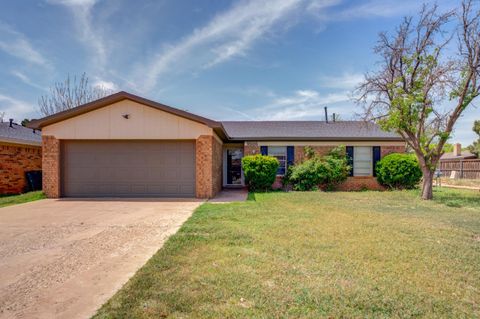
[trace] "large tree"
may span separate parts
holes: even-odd
[[[40,97],[38,103],[40,112],[45,116],[46,116],[70,109],[83,104],[93,101],[111,94],[112,91],[102,86],[93,86],[89,83],[89,79],[84,72],[79,78],[75,75],[72,80],[69,74],[63,82],[56,82],[50,89],[49,94]]]
[[[358,100],[363,106],[363,115],[366,120],[375,121],[384,129],[396,132],[403,137],[408,145],[415,153],[423,172],[423,180],[421,197],[428,200],[433,198],[432,190],[434,173],[440,158],[444,151],[444,145],[449,140],[455,124],[466,108],[470,106],[479,93],[480,87],[480,13],[470,1],[464,1],[456,11],[440,12],[436,5],[424,5],[417,17],[406,17],[393,34],[381,33],[375,51],[381,58],[378,71],[366,74],[363,82],[358,88]]]

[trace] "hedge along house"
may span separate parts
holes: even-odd
[[[375,162],[387,153],[404,151],[404,143],[399,136],[380,130],[376,125],[360,122],[284,121],[274,122],[264,121],[238,122],[232,121],[218,122],[124,92],[120,92],[96,101],[31,122],[29,127],[42,129],[43,151],[43,189],[48,197],[185,197],[212,198],[224,187],[242,187],[244,183],[241,162],[242,156],[261,153],[277,157],[281,165],[278,171],[279,181],[289,165],[302,161],[305,146],[311,146],[322,155],[337,145],[345,145],[353,160],[352,176],[341,187],[347,189],[379,187],[373,175]]]

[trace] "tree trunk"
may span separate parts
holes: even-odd
[[[424,200],[429,200],[433,199],[433,182],[434,172],[431,171],[427,169],[423,170],[423,178],[422,191],[421,198]]]

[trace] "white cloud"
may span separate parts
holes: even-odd
[[[335,108],[331,108],[330,111],[334,111],[341,114],[344,119],[350,116],[346,113],[352,113],[352,105],[349,91],[343,91],[335,93],[322,94],[315,90],[296,90],[293,95],[285,96],[276,96],[271,102],[265,106],[256,109],[252,112],[258,115],[255,117],[265,120],[293,120],[321,118],[324,116],[324,107],[329,106],[336,105]]]
[[[137,70],[135,75],[142,87],[136,89],[150,90],[155,86],[159,77],[169,72],[188,69],[208,68],[236,57],[245,55],[257,41],[269,35],[273,28],[280,25],[285,27],[287,18],[295,14],[299,10],[312,2],[308,0],[282,0],[260,1],[248,0],[250,1],[241,1],[230,9],[216,16],[203,27],[195,30],[176,44],[165,47],[148,62]],[[327,6],[332,0],[324,0]]]
[[[93,25],[92,16],[92,10],[99,0],[47,0],[49,3],[63,5],[69,9],[73,15],[78,35],[78,40],[82,42],[89,50],[89,53],[92,59],[93,67],[101,73],[104,71],[108,55],[108,51],[106,41],[102,36],[98,28]]]
[[[28,76],[21,72],[17,70],[12,70],[11,73],[13,75],[19,79],[26,84],[32,87],[42,90],[48,90],[48,88],[42,86],[32,81]]]
[[[114,82],[97,79],[97,80],[93,82],[93,87],[100,88],[111,91],[118,91],[119,89],[117,85]]]
[[[358,4],[350,6],[343,10],[335,12],[330,12],[327,14],[317,11],[313,7],[311,11],[326,20],[347,20],[359,18],[389,17],[403,15],[409,13],[415,13],[418,9],[420,5],[417,0],[405,0],[401,1],[395,0],[372,0]]]
[[[33,46],[27,38],[21,33],[16,31],[9,26],[4,24],[0,22],[0,50],[2,50],[8,54],[16,57],[33,64],[39,65],[45,67],[49,66],[47,59],[37,50]]]
[[[359,73],[344,73],[340,75],[326,76],[320,76],[320,86],[323,88],[341,89],[346,90],[352,90],[356,88],[364,79],[364,75]]]
[[[32,104],[0,93],[0,113],[6,112],[4,119],[12,118],[16,121],[19,122],[25,118],[29,118],[35,109]]]

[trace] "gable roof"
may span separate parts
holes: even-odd
[[[27,125],[32,128],[39,129],[45,126],[49,125],[95,110],[126,99],[148,106],[200,123],[212,128],[221,128],[221,124],[219,122],[203,117],[175,108],[150,100],[141,97],[124,91],[119,92],[85,104],[81,105],[74,108],[59,112],[49,116],[37,120],[33,120]]]
[[[383,131],[377,124],[360,121],[339,121],[327,123],[323,121],[223,121],[221,122],[229,137],[235,140],[397,140],[402,141],[401,137],[394,133]]]
[[[18,144],[33,145],[40,146],[42,140],[40,131],[35,131],[29,128],[20,125],[15,123],[14,122],[11,128],[9,122],[0,122],[0,141],[3,142]]]

